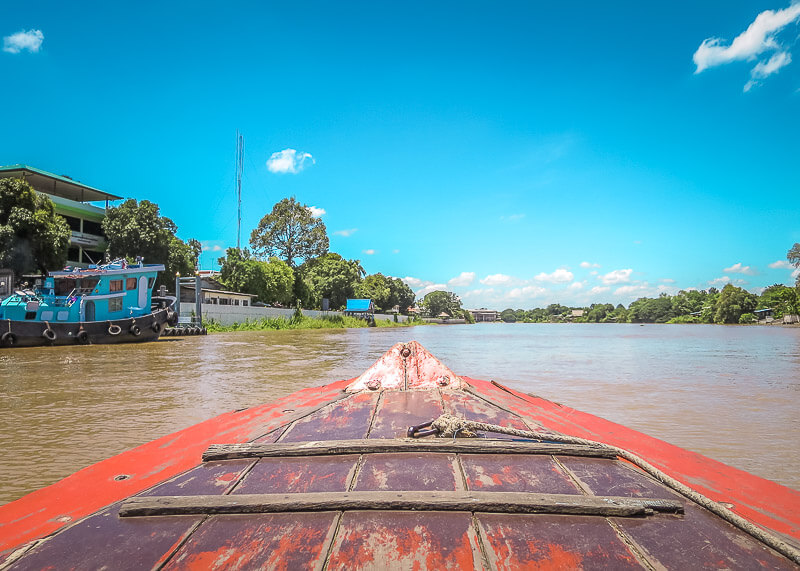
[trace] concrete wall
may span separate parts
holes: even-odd
[[[247,321],[248,319],[252,321],[265,318],[283,317],[289,319],[294,315],[294,309],[283,308],[240,306],[229,306],[210,304],[202,304],[202,313],[204,321],[212,319],[223,325],[230,325]],[[303,315],[310,317],[315,317],[343,315],[340,311],[331,311],[327,312],[303,309]],[[195,303],[180,302],[180,318],[189,318],[195,309]],[[394,315],[374,314],[375,320],[394,320]],[[398,315],[398,321],[405,322],[408,318],[402,315]]]

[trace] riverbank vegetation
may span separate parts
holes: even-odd
[[[230,325],[223,325],[214,320],[204,321],[204,325],[209,333],[221,332],[244,331],[283,330],[364,328],[371,326],[366,320],[349,316],[335,315],[316,318],[303,315],[296,315],[290,318],[282,317],[274,317],[250,320]],[[406,322],[396,322],[392,320],[375,320],[374,326],[379,328],[396,327],[404,327],[414,325],[425,324],[418,320],[410,320]]]
[[[728,284],[720,291],[713,287],[706,290],[682,290],[673,296],[664,293],[656,298],[642,297],[631,303],[627,308],[621,304],[594,304],[584,307],[569,307],[558,304],[552,304],[546,307],[527,310],[509,308],[501,312],[500,317],[504,322],[562,322],[566,321],[582,323],[688,323],[745,324],[758,322],[756,311],[761,310],[771,310],[771,318],[780,319],[785,315],[797,315],[800,311],[800,298],[798,288],[777,284],[768,287],[758,296],[732,284]]]

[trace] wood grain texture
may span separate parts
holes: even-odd
[[[387,510],[456,511],[507,513],[536,513],[615,516],[624,517],[650,515],[654,511],[683,512],[683,504],[677,501],[607,496],[589,496],[565,494],[548,494],[505,492],[429,492],[369,491],[364,492],[276,494],[207,495],[191,496],[143,496],[131,498],[123,503],[120,509],[120,517],[167,515],[274,513],[343,510]]]
[[[610,458],[616,458],[614,453],[606,450],[584,446],[553,443],[474,439],[431,439],[427,440],[411,439],[373,439],[367,440],[310,441],[304,442],[213,444],[203,453],[203,461],[209,461],[265,457],[288,457],[379,453],[408,453],[434,452],[476,454],[537,454]]]

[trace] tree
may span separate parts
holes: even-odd
[[[518,320],[515,312],[512,308],[507,308],[500,313],[500,319],[506,323],[514,323]]]
[[[388,278],[389,284],[391,292],[388,307],[398,306],[400,312],[406,314],[408,310],[414,303],[415,295],[412,289],[404,282],[399,278]]]
[[[321,219],[314,217],[310,209],[292,197],[284,199],[274,205],[272,212],[264,216],[251,234],[250,243],[256,254],[261,257],[277,256],[285,261],[292,268],[296,267],[298,260],[308,261],[328,253],[329,241],[325,226]]]
[[[227,287],[235,291],[255,294],[261,302],[271,304],[291,305],[294,300],[293,292],[294,278],[294,272],[286,263],[277,258],[273,257],[266,261],[255,260],[247,249],[227,248],[226,257],[218,259],[221,269],[220,281]]]
[[[462,310],[460,298],[455,293],[441,290],[437,290],[429,293],[424,297],[421,304],[424,311],[431,317],[436,317],[443,312],[453,316],[460,315]]]
[[[757,297],[743,289],[730,284],[726,284],[718,296],[716,303],[714,317],[714,322],[719,324],[728,323],[738,323],[742,315],[746,313],[751,313],[756,309],[757,303]]]
[[[303,280],[310,291],[311,303],[312,307],[319,308],[323,298],[329,299],[331,309],[341,308],[345,306],[347,299],[354,297],[356,287],[361,281],[365,273],[358,260],[346,260],[336,253],[328,253],[319,257],[305,262],[298,270],[303,276]]]
[[[51,270],[62,268],[66,262],[70,236],[70,229],[64,218],[56,214],[51,200],[46,196],[35,192],[31,186],[21,179],[7,178],[0,180],[0,267],[10,268],[18,275],[35,271],[46,273]]]
[[[376,273],[365,277],[355,288],[354,294],[356,298],[371,299],[379,311],[390,309],[392,306],[389,305],[391,296],[390,278],[385,277],[380,273]]]
[[[795,243],[793,247],[787,252],[787,258],[789,262],[793,264],[795,268],[800,269],[800,243]],[[800,271],[796,278],[796,287],[800,289]]]
[[[188,244],[176,237],[177,225],[170,219],[160,215],[159,206],[145,199],[138,203],[135,199],[128,199],[118,206],[108,209],[102,227],[108,239],[108,254],[112,259],[125,258],[132,262],[137,256],[142,256],[146,263],[165,265],[165,271],[159,275],[156,284],[169,286],[174,283],[176,274],[189,275],[196,272],[199,242],[195,240]]]

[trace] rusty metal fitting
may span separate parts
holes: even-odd
[[[368,389],[373,390],[377,390],[381,388],[381,380],[377,378],[374,378],[369,381],[368,381],[366,385]]]
[[[437,380],[438,385],[443,387],[448,385],[450,383],[450,379],[448,375],[444,375]]]
[[[400,353],[403,358],[407,358],[411,355],[411,351],[409,347],[405,346],[401,349]]]

